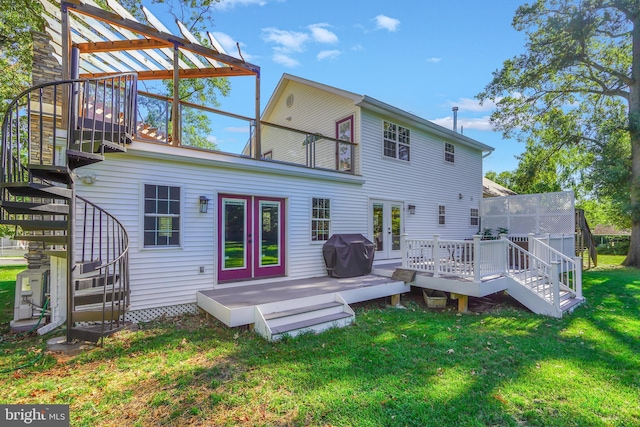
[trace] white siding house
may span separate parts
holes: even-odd
[[[138,141],[133,142],[126,153],[109,155],[107,160],[84,168],[80,175],[94,178],[78,181],[77,194],[92,200],[120,220],[130,235],[131,312],[169,306],[193,305],[197,291],[262,283],[272,276],[300,279],[327,275],[321,251],[324,241],[334,233],[360,233],[377,244],[376,259],[400,259],[399,236],[405,233],[416,238],[439,234],[447,238],[469,238],[478,232],[478,225],[470,222],[470,209],[477,209],[482,193],[482,159],[492,148],[376,100],[285,74],[263,113],[264,122],[332,138],[338,138],[336,124],[349,119],[351,140],[354,144],[352,170],[336,171],[336,140],[326,140],[315,144],[316,168],[303,167],[290,153],[300,152],[304,138],[280,138],[263,126],[262,153],[271,152],[270,161]],[[273,274],[258,275],[259,249],[249,248],[242,262],[248,263],[249,272],[238,278],[223,267],[229,260],[229,215],[242,203],[243,213],[257,222],[261,200],[277,204],[280,237],[277,242],[282,269]],[[179,206],[177,240],[168,245],[150,246],[144,236],[150,236],[145,218],[145,188],[179,188]],[[407,139],[402,141],[409,151],[409,160],[389,157],[384,150],[385,123],[394,125]],[[454,161],[445,161],[445,143],[454,147]],[[199,201],[202,196],[209,200],[207,213],[199,212]],[[247,225],[248,239],[251,243],[251,225]],[[324,208],[327,215],[316,214]],[[158,236],[167,231],[155,230]],[[320,224],[328,225],[326,232]]]

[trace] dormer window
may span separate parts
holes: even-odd
[[[401,160],[408,161],[410,160],[410,130],[401,126],[385,121],[384,124],[384,150],[383,152],[384,156]]]

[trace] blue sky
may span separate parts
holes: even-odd
[[[261,67],[261,96],[263,108],[284,72],[360,94],[367,95],[447,127],[452,127],[452,106],[459,106],[458,126],[464,126],[464,134],[494,147],[495,152],[484,161],[484,172],[511,170],[518,164],[514,157],[524,149],[523,145],[515,141],[503,140],[500,134],[491,131],[488,121],[491,105],[482,107],[473,97],[491,81],[492,72],[501,67],[503,61],[523,51],[526,38],[510,26],[516,8],[524,2],[501,0],[458,0],[454,2],[429,0],[358,0],[223,0],[214,11],[212,32],[230,54],[237,56],[236,42],[240,43],[242,54],[246,60]],[[231,99],[221,99],[222,107],[237,113],[252,116],[254,78],[233,78]]]

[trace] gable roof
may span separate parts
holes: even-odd
[[[262,116],[264,117],[269,115],[275,107],[277,99],[281,97],[288,82],[292,81],[312,87],[352,100],[355,106],[381,114],[397,117],[410,122],[415,126],[430,133],[435,134],[440,137],[489,153],[494,152],[494,148],[478,141],[443,127],[423,118],[388,104],[366,95],[361,95],[341,89],[285,73],[281,78],[270,98],[266,106]]]
[[[517,193],[483,176],[483,197],[497,197],[506,196],[517,195]]]

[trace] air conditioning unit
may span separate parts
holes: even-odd
[[[38,269],[28,269],[21,272],[17,275],[14,311],[14,320],[10,326],[19,321],[34,319],[38,319],[42,312],[46,298],[49,292],[49,268],[40,268]]]

